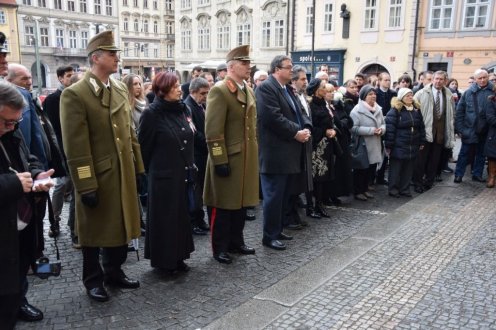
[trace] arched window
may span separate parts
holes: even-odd
[[[156,35],[158,32],[158,21],[154,21],[153,24],[153,30]]]
[[[124,31],[128,31],[129,29],[129,22],[128,18],[124,18],[124,20],[123,27]]]
[[[143,30],[143,32],[148,33],[149,31],[149,27],[148,20],[144,20],[143,27],[144,32]]]
[[[138,19],[135,19],[134,22],[134,30],[135,32],[139,32],[139,26]]]

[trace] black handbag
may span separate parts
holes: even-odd
[[[364,138],[356,132],[353,132],[351,139],[350,150],[352,160],[351,164],[353,169],[365,169],[369,167],[369,161],[368,156],[367,149]]]

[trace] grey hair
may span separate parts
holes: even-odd
[[[303,72],[306,76],[307,72],[307,71],[303,66],[299,65],[295,65],[293,68],[292,77],[292,81],[294,81],[298,80],[301,72]]]
[[[201,89],[202,88],[209,88],[210,86],[208,82],[205,78],[203,78],[199,77],[194,79],[190,82],[189,91],[191,92],[195,92]]]
[[[17,75],[18,71],[23,69],[26,70],[28,69],[24,66],[20,64],[14,63],[9,63],[8,66],[8,73],[6,77],[5,78],[6,80],[11,81],[15,78],[17,77]]]
[[[255,72],[253,78],[254,81],[258,80],[260,77],[261,76],[266,75],[264,76],[268,76],[268,73],[266,71],[262,70],[259,70]]]
[[[276,56],[275,56],[270,65],[270,71],[268,71],[272,74],[275,73],[276,69],[277,68],[281,68],[283,61],[287,60],[292,61],[290,57],[285,55],[278,55]]]
[[[99,49],[98,49],[94,51],[88,55],[88,59],[90,66],[93,66],[94,63],[92,59],[92,56],[95,55],[98,57],[100,57],[104,52],[103,50]]]
[[[482,68],[477,69],[474,73],[474,77],[477,78],[482,74],[484,73],[488,74],[488,71]]]
[[[434,72],[433,76],[437,76],[442,75],[444,78],[445,79],[449,78],[448,77],[447,73],[445,71],[441,70]]]
[[[24,108],[26,104],[24,98],[14,85],[8,82],[0,81],[0,112],[3,111],[4,106],[8,106],[16,110],[20,110]]]
[[[350,87],[352,85],[357,85],[356,81],[354,79],[350,79],[346,81],[344,85],[346,87]]]
[[[323,79],[323,80],[327,80],[329,79],[329,75],[325,72],[324,71],[320,71],[316,73],[315,78]],[[327,79],[324,79],[322,78],[324,77],[327,76]]]

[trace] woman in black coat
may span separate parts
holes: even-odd
[[[486,186],[489,188],[494,188],[496,181],[496,86],[493,89],[493,94],[490,98],[492,102],[486,111],[486,120],[488,124],[489,128],[486,142],[484,152],[488,159],[488,180]]]
[[[193,126],[187,116],[187,108],[181,100],[181,87],[174,73],[159,73],[155,78],[153,84],[153,90],[156,96],[152,104],[143,113],[141,117],[138,137],[141,147],[142,155],[149,181],[148,192],[148,215],[145,242],[145,258],[151,259],[151,266],[171,272],[190,270],[183,260],[190,258],[190,253],[194,251],[194,247],[187,204],[187,174],[195,169],[193,158]]]
[[[387,113],[386,120],[385,147],[390,159],[388,190],[390,196],[395,197],[405,196],[410,197],[412,196],[409,188],[412,177],[416,159],[420,150],[422,150],[426,141],[425,136],[425,128],[423,119],[420,110],[420,105],[413,100],[413,92],[407,88],[401,88],[398,92],[398,96],[391,100],[391,110]]]
[[[323,204],[324,194],[326,187],[334,177],[334,163],[335,159],[333,142],[332,139],[336,136],[336,132],[334,123],[332,113],[328,107],[325,99],[326,91],[325,86],[326,82],[316,78],[311,80],[307,88],[307,95],[312,97],[310,104],[313,128],[312,131],[312,145],[313,149],[312,156],[312,172],[314,185],[315,207],[315,212],[322,217],[329,217]]]

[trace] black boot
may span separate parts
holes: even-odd
[[[322,217],[326,218],[330,218],[330,217],[325,208],[325,207],[322,202],[318,202],[316,205],[315,210],[315,212],[321,216]]]
[[[306,210],[306,215],[309,217],[316,219],[320,219],[321,217],[315,210],[312,205],[307,205]]]

